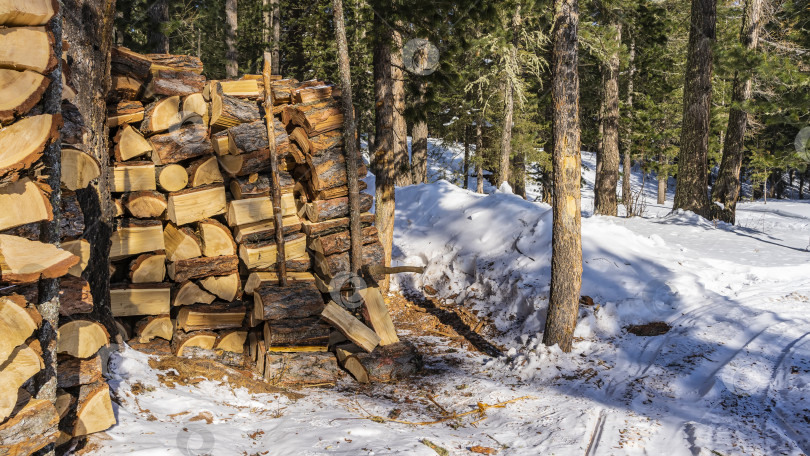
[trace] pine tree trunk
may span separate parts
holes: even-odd
[[[169,21],[169,15],[168,0],[157,0],[148,8],[148,14],[150,21],[150,28],[148,34],[149,47],[156,53],[168,54],[170,51],[169,44],[169,40],[163,28],[165,23]]]
[[[483,129],[482,127],[483,121],[482,117],[476,120],[476,161],[477,183],[476,193],[484,194],[484,185],[483,162],[484,158],[483,156],[484,152],[483,143]]]
[[[262,25],[263,23],[262,32],[262,41],[264,45],[265,50],[272,51],[272,45],[270,40],[271,18],[271,13],[269,4],[267,0],[262,0]]]
[[[420,119],[414,123],[412,131],[412,167],[414,184],[427,183],[427,164],[428,142],[428,127],[426,119]],[[426,101],[427,82],[423,81],[419,83],[419,103],[424,114],[426,113],[424,108]]]
[[[395,172],[396,186],[407,186],[413,183],[407,139],[407,124],[404,115],[405,107],[405,90],[402,54],[403,41],[400,33],[395,31],[393,35],[393,48],[391,52],[391,69],[393,85],[393,108],[394,144]]]
[[[578,50],[578,31],[579,15],[578,0],[555,0],[552,36],[552,102],[554,109],[552,120],[553,140],[554,193],[553,212],[551,282],[548,313],[543,342],[549,346],[557,344],[565,352],[571,352],[574,332],[577,320],[582,276],[582,262],[580,192],[581,175],[579,101]]]
[[[236,44],[238,29],[237,4],[237,0],[225,0],[226,35],[226,78],[236,78],[238,74],[238,53],[236,48]]]
[[[470,131],[470,127],[468,124],[464,129],[464,150],[463,175],[464,173],[463,182],[464,188],[465,190],[469,188],[469,175],[470,153],[470,143],[469,139]]]
[[[618,82],[620,58],[619,53],[622,27],[619,22],[615,22],[612,27],[614,32],[614,41],[611,45],[611,54],[607,63],[603,66],[604,98],[604,113],[601,120],[602,126],[602,152],[600,158],[600,163],[595,191],[596,195],[595,214],[614,216],[618,215],[617,187],[619,175],[619,86]]]
[[[281,74],[280,65],[280,47],[281,25],[281,19],[280,0],[270,0],[270,2],[272,13],[272,65],[271,70],[274,75],[278,75]]]
[[[393,245],[393,240],[395,201],[395,181],[396,177],[394,117],[394,99],[392,73],[392,57],[391,53],[392,33],[379,16],[375,15],[374,72],[374,76],[376,107],[376,125],[374,158],[376,174],[376,225],[380,234],[380,238],[384,251],[384,260],[386,266],[390,265]],[[388,280],[381,287],[387,292]]]
[[[632,160],[631,151],[632,141],[631,137],[632,131],[631,125],[628,125],[625,131],[623,158],[622,200],[626,208],[631,204],[632,192],[631,188]],[[631,37],[629,49],[629,54],[628,87],[626,104],[628,111],[627,119],[633,114],[633,108],[634,96],[633,98],[635,67],[635,39]]]
[[[504,84],[504,119],[501,143],[500,166],[498,187],[505,182],[509,182],[510,178],[510,161],[512,150],[511,144],[514,120],[514,101],[515,89],[511,75],[507,75]],[[517,62],[517,51],[519,30],[521,21],[520,11],[522,6],[518,3],[512,21],[512,32],[515,34],[510,51],[513,62]]]
[[[678,172],[674,208],[690,211],[704,217],[709,217],[709,205],[707,177],[710,118],[713,60],[713,46],[716,34],[716,0],[692,0],[690,29],[687,53],[687,61],[685,77],[683,117],[678,164]]]
[[[748,113],[737,107],[751,98],[752,91],[751,70],[742,70],[735,73],[732,101],[733,106],[730,111],[728,125],[723,146],[723,153],[716,183],[712,190],[712,201],[721,204],[723,209],[713,203],[711,209],[713,218],[729,223],[735,223],[736,204],[740,196],[740,176],[744,153],[743,149],[748,120]],[[762,22],[761,14],[762,0],[746,0],[745,14],[740,37],[742,45],[749,51],[756,51]]]
[[[658,181],[657,200],[657,204],[662,205],[666,204],[666,198],[668,175],[664,172],[659,172],[657,177]]]
[[[805,177],[807,173],[808,172],[805,172],[800,174],[799,180],[798,199],[800,200],[804,199],[803,196],[803,190],[805,182]]]
[[[525,158],[524,153],[520,152],[513,155],[515,156],[511,159],[510,185],[513,189],[514,194],[526,199],[526,192],[525,177],[526,173],[525,164]]]
[[[71,61],[72,80],[78,95],[75,100],[75,104],[84,120],[86,128],[93,132],[84,146],[84,151],[89,154],[99,163],[102,177],[108,175],[111,169],[110,163],[105,98],[111,86],[110,71],[110,52],[112,48],[112,30],[114,26],[115,4],[112,0],[64,0],[64,38],[70,46],[67,54]],[[84,220],[85,228],[83,238],[91,243],[90,259],[83,276],[90,284],[94,304],[92,318],[105,326],[109,334],[115,336],[118,331],[113,319],[110,304],[110,253],[114,219],[116,212],[111,195],[111,181],[99,178],[96,183],[85,189],[76,191]],[[87,18],[89,14],[93,19],[92,27],[88,27]]]
[[[357,164],[360,156],[355,139],[357,132],[357,124],[354,117],[351,74],[348,46],[346,35],[342,0],[333,0],[333,8],[338,54],[338,58],[344,117],[344,141],[347,159],[348,190],[351,246],[350,251],[351,273],[359,273],[362,266],[362,237],[360,219],[360,202]]]

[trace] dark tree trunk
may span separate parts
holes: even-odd
[[[729,119],[717,181],[712,190],[712,201],[723,206],[722,208],[715,204],[711,204],[712,218],[733,224],[735,220],[736,203],[739,199],[740,191],[740,175],[744,154],[744,141],[748,120],[748,113],[743,110],[741,105],[751,98],[752,88],[751,73],[750,69],[745,69],[735,74],[732,102],[732,107],[729,113]],[[760,29],[762,25],[761,11],[762,7],[762,0],[746,0],[746,6],[742,29],[740,35],[742,45],[749,51],[754,51],[758,44]]]
[[[272,13],[272,65],[271,69],[273,74],[277,75],[281,74],[280,69],[280,47],[281,25],[281,21],[280,0],[270,0],[270,2]]]
[[[510,184],[515,194],[525,199],[526,199],[526,187],[525,178],[526,174],[525,163],[525,157],[523,153],[519,152],[512,157],[511,162]]]
[[[614,41],[611,45],[609,61],[603,66],[604,98],[604,112],[601,120],[602,126],[602,143],[600,159],[599,173],[595,190],[596,195],[595,214],[617,216],[618,212],[617,186],[619,175],[619,86],[618,79],[620,66],[619,52],[621,41],[622,24],[617,21],[612,26],[614,33]]]
[[[84,150],[99,162],[102,176],[107,175],[110,169],[109,149],[106,116],[105,96],[111,86],[110,75],[110,52],[112,48],[112,29],[114,25],[115,0],[66,0],[64,4],[65,34],[64,38],[70,45],[68,54],[71,59],[72,80],[78,94],[75,103],[83,118],[86,126],[93,134],[89,135]],[[89,263],[83,275],[90,285],[94,304],[92,318],[104,325],[114,339],[118,332],[112,316],[110,305],[110,265],[109,258],[114,219],[116,211],[111,196],[110,182],[106,179],[97,179],[88,188],[76,191],[84,218],[85,229],[83,237],[90,242],[92,250]]]
[[[427,183],[427,164],[428,142],[428,125],[426,119],[422,118],[414,123],[412,131],[412,160],[413,184]],[[426,115],[425,107],[426,100],[427,82],[422,81],[419,85],[419,104],[423,115]]]
[[[405,99],[404,69],[402,52],[403,42],[401,34],[395,31],[393,35],[393,47],[390,52],[391,58],[391,69],[393,109],[394,151],[396,186],[407,186],[413,183],[407,139],[407,123],[404,116],[406,106]]]
[[[476,191],[480,194],[484,194],[484,180],[483,167],[484,155],[483,138],[483,119],[479,117],[476,121],[476,149],[475,156],[476,160],[477,186]]]
[[[168,0],[157,0],[148,8],[148,14],[150,21],[150,28],[148,34],[149,47],[155,53],[167,54],[170,52],[169,41],[164,29],[165,25],[169,20],[169,13]]]
[[[465,190],[469,188],[469,175],[470,153],[470,143],[469,139],[470,133],[470,126],[466,125],[464,131],[464,147],[465,155],[464,153],[463,172],[464,176],[463,181],[464,188]]]
[[[632,193],[631,188],[632,162],[631,150],[632,142],[631,136],[632,132],[632,128],[629,123],[625,131],[623,158],[622,200],[626,208],[631,204]],[[631,37],[629,53],[628,87],[626,104],[628,112],[627,118],[633,115],[633,108],[634,96],[633,98],[635,67],[635,40]]]
[[[238,29],[237,0],[226,0],[225,5],[226,33],[226,76],[229,78],[236,78],[238,74],[238,53],[236,47]]]
[[[384,260],[386,266],[390,265],[393,243],[393,238],[395,203],[395,184],[396,174],[395,149],[394,114],[394,96],[393,91],[391,47],[393,39],[391,31],[378,15],[375,15],[374,74],[376,109],[376,126],[374,156],[376,179],[376,225],[380,233],[380,239],[384,249]],[[382,286],[387,292],[387,281]]]
[[[563,351],[571,352],[574,332],[577,320],[582,276],[582,262],[580,192],[581,173],[579,103],[578,48],[578,31],[579,15],[578,0],[555,0],[552,36],[552,67],[553,141],[554,194],[553,211],[551,282],[548,312],[543,341],[547,345],[558,344]]]
[[[674,209],[684,209],[705,217],[709,216],[709,205],[707,177],[711,98],[713,62],[713,48],[716,32],[716,0],[692,0],[690,28],[685,76],[683,118],[678,165],[678,173]]]
[[[803,190],[805,182],[805,177],[808,173],[806,172],[800,174],[799,180],[798,199],[802,200],[803,199]]]

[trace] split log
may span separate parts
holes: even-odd
[[[249,375],[247,371],[252,367],[248,362],[246,357],[240,353],[235,353],[228,351],[216,349],[207,349],[196,347],[186,347],[180,357],[185,359],[204,360],[208,360],[217,363],[215,369],[221,369],[226,366],[237,370],[241,376]]]
[[[92,357],[103,347],[108,345],[110,341],[110,337],[104,326],[97,322],[84,320],[74,320],[60,326],[58,330],[57,351],[60,354],[66,354],[76,358],[85,359]]]
[[[241,280],[238,272],[223,276],[213,276],[204,278],[200,280],[200,285],[209,292],[215,295],[222,300],[230,303],[240,297],[241,287]]]
[[[234,229],[235,240],[241,244],[246,243],[260,243],[274,239],[276,229],[274,220],[266,220],[264,221],[238,226]],[[301,220],[295,215],[283,217],[283,234],[287,236],[301,231]]]
[[[227,227],[215,220],[211,219],[199,221],[198,228],[202,241],[202,255],[208,257],[229,256],[237,254],[237,247],[231,232]]]
[[[17,180],[20,172],[27,170],[41,157],[45,148],[59,138],[59,118],[51,115],[42,115],[25,118],[0,130],[0,148],[3,152],[0,156],[0,184],[13,182]],[[0,70],[0,98],[4,93],[2,81],[3,74]],[[0,122],[4,122],[2,114],[4,101],[0,100]]]
[[[319,222],[339,218],[347,217],[349,213],[348,197],[342,197],[329,200],[320,200],[307,203],[306,212],[308,219],[313,222]],[[369,211],[373,204],[373,197],[366,193],[360,193],[360,211],[365,212]]]
[[[76,277],[80,277],[89,263],[91,252],[91,244],[85,239],[65,242],[61,243],[61,248],[79,257],[79,263],[69,270],[69,274]]]
[[[75,411],[70,411],[60,424],[61,429],[74,437],[78,437],[104,431],[116,424],[116,419],[113,411],[109,388],[106,382],[102,381],[89,385],[83,385],[70,393],[77,399],[77,407]]]
[[[7,419],[15,408],[17,401],[17,391],[25,382],[39,372],[44,366],[42,359],[35,351],[26,345],[21,345],[12,350],[7,359],[3,364],[3,368],[0,372],[0,412],[0,424]]]
[[[154,283],[159,283],[164,280],[166,272],[166,255],[163,253],[147,253],[139,256],[131,263],[129,273],[130,282],[135,284]]]
[[[213,148],[217,155],[220,156],[229,154],[229,146],[228,131],[224,130],[219,132],[213,133],[211,139]]]
[[[180,191],[187,187],[189,175],[183,166],[175,164],[171,165],[158,167],[156,169],[156,180],[161,189],[167,192],[175,192]]]
[[[196,123],[186,124],[176,129],[173,129],[166,133],[158,134],[150,137],[149,140],[153,148],[152,159],[156,165],[162,165],[175,164],[185,160],[199,157],[213,153],[213,149],[211,143],[208,138],[207,130],[204,125]]]
[[[271,88],[273,96],[273,100],[275,105],[284,104],[288,104],[292,103],[292,92],[294,88],[298,87],[299,81],[292,79],[283,79],[271,82]]]
[[[265,285],[276,285],[279,283],[278,274],[274,272],[255,272],[250,274],[245,284],[244,292],[247,294],[253,294],[255,290]],[[291,283],[301,282],[308,283],[314,283],[315,279],[311,272],[290,272],[287,276],[288,281]]]
[[[29,70],[46,75],[56,68],[58,61],[53,49],[54,39],[53,34],[44,27],[11,27],[7,28],[0,28],[0,68],[18,70]]]
[[[114,321],[115,326],[119,334],[122,336],[123,340],[127,341],[131,339],[132,330],[130,325],[128,323],[116,318]]]
[[[238,155],[225,155],[218,158],[221,168],[229,176],[233,178],[241,176],[246,176],[262,172],[269,170],[269,159],[270,153],[268,148],[251,153]]]
[[[203,125],[207,128],[209,126],[210,118],[208,104],[204,99],[202,93],[196,93],[189,95],[183,100],[182,117],[186,119],[189,119],[194,116],[199,116],[202,120]]]
[[[376,333],[361,322],[347,311],[334,302],[330,302],[325,307],[321,315],[324,320],[328,322],[359,347],[368,352],[372,352],[380,343],[380,338]]]
[[[60,307],[59,311],[61,316],[71,316],[79,314],[87,314],[93,312],[94,304],[90,286],[87,280],[80,277],[66,277],[61,279],[59,292],[60,302]]]
[[[168,131],[169,130],[180,125],[183,119],[180,115],[180,96],[173,96],[153,102],[144,109],[143,117],[140,129],[143,134],[147,136]]]
[[[334,131],[315,136],[310,138],[307,134],[305,129],[301,127],[295,127],[290,134],[290,140],[297,145],[306,156],[315,156],[319,155],[324,151],[335,149],[342,150],[343,146],[343,134],[339,131]]]
[[[51,19],[59,10],[59,4],[52,0],[27,0],[23,1],[15,0],[4,0],[0,2],[0,25],[9,27],[30,26],[43,26],[48,24]]]
[[[230,155],[239,155],[269,149],[269,144],[267,127],[262,119],[254,122],[246,123],[235,126],[228,129],[229,151]],[[277,150],[279,156],[289,153],[289,138],[283,125],[276,119],[274,119],[275,135],[275,139]]]
[[[151,157],[153,150],[151,143],[136,129],[130,125],[126,125],[119,130],[114,139],[115,144],[114,151],[115,159],[120,162],[143,156],[147,156]]]
[[[224,81],[209,81],[206,88],[210,94],[214,84],[218,83],[221,87],[224,95],[240,98],[245,98],[255,100],[261,99],[263,95],[263,87],[260,87],[259,81],[251,79],[246,80]]]
[[[206,80],[205,76],[195,72],[155,69],[153,63],[153,68],[144,91],[146,97],[183,96],[191,95],[202,91]]]
[[[131,216],[138,218],[159,218],[167,210],[167,201],[165,197],[162,193],[155,191],[140,191],[124,194],[121,201],[123,205]]]
[[[346,161],[342,148],[332,148],[320,152],[317,156],[306,156],[307,170],[309,180],[307,181],[312,193],[315,194],[329,189],[347,186],[348,180]],[[367,171],[362,160],[358,160],[359,177],[365,176]]]
[[[12,418],[0,425],[0,456],[17,456],[33,454],[48,445],[56,441],[58,433],[59,416],[53,404],[49,400],[32,399],[26,403],[17,407]]]
[[[266,270],[276,265],[277,261],[277,246],[275,240],[256,243],[242,244],[239,248],[239,256],[249,271],[257,271]],[[300,233],[285,237],[285,255],[287,259],[294,259],[307,256],[306,245],[306,236]]]
[[[239,330],[241,331],[226,331],[220,334],[215,345],[215,350],[221,350],[227,352],[239,354],[244,354],[245,344],[248,332]]]
[[[199,330],[212,330],[242,328],[247,312],[245,305],[217,304],[213,305],[197,306],[186,306],[181,308],[177,317],[177,328],[187,332]]]
[[[107,102],[116,102],[124,100],[138,100],[142,95],[144,88],[143,81],[126,75],[113,75],[110,82],[112,82],[110,91],[107,96]]]
[[[11,284],[33,283],[41,278],[48,279],[58,278],[66,275],[70,269],[79,262],[79,258],[72,254],[52,245],[8,235],[0,235],[0,281]]]
[[[351,247],[351,240],[348,232],[341,232],[333,234],[314,238],[309,241],[308,248],[314,252],[324,256],[334,255],[340,253],[349,252]],[[363,228],[361,233],[362,237],[361,239],[362,245],[366,245],[380,242],[378,231],[375,226],[368,226]]]
[[[63,147],[61,153],[61,163],[62,169],[60,178],[62,186],[72,191],[87,188],[93,180],[97,179],[101,174],[101,166],[97,160],[88,154],[82,151],[68,147]]]
[[[236,256],[223,256],[219,257],[207,257],[176,261],[168,265],[167,269],[170,279],[176,282],[184,282],[191,279],[198,279],[213,276],[219,276],[232,274],[238,272],[239,258]]]
[[[211,127],[228,128],[241,124],[260,120],[260,113],[258,108],[255,103],[243,101],[235,97],[224,95],[221,84],[216,83],[211,91]]]
[[[251,360],[255,363],[257,359],[257,345],[259,334],[256,330],[251,330],[248,334],[246,346],[247,346],[248,356]]]
[[[82,145],[88,142],[90,138],[90,131],[86,126],[81,113],[75,105],[65,100],[62,104],[62,112],[63,126],[61,130],[61,141],[63,144],[78,145]]]
[[[158,54],[145,54],[144,57],[152,62],[151,71],[170,70],[185,72],[189,72],[197,74],[202,74],[203,70],[203,63],[198,57],[186,55]]]
[[[343,114],[338,104],[331,100],[327,102],[317,102],[300,105],[288,106],[284,108],[283,118],[289,120],[284,124],[289,125],[291,124],[302,127],[310,137],[319,135],[342,128],[343,122]]]
[[[375,287],[369,287],[358,291],[363,300],[369,323],[380,338],[380,346],[386,346],[399,342],[395,327],[388,309],[380,289]]]
[[[144,108],[141,102],[137,101],[122,101],[108,107],[107,112],[107,126],[111,128],[133,123],[137,123],[143,121],[145,112]]]
[[[212,185],[191,189],[170,194],[168,200],[168,217],[171,221],[180,226],[200,221],[226,212],[226,202],[225,189],[223,185]]]
[[[147,317],[139,321],[135,326],[135,333],[140,343],[147,343],[156,338],[161,338],[170,342],[175,331],[174,324],[169,315],[160,315]]]
[[[316,352],[314,353],[266,353],[264,365],[264,379],[271,384],[283,386],[306,385],[334,385],[342,375],[334,355],[328,352]]]
[[[220,171],[218,161],[214,155],[207,155],[191,163],[187,169],[189,185],[193,188],[218,183],[223,183],[224,179]]]
[[[263,174],[251,174],[253,175],[233,178],[230,183],[230,190],[235,200],[263,197],[269,197],[271,192],[269,175]],[[290,174],[285,172],[280,172],[279,175],[280,182],[279,182],[282,195],[288,193],[293,193],[295,186],[295,182]]]
[[[371,353],[352,353],[348,355],[343,363],[343,367],[348,371],[361,383],[380,382],[391,382],[403,380],[418,373],[423,365],[422,359],[416,348],[409,342],[400,342],[395,344],[379,347]]]
[[[174,299],[172,305],[176,307],[198,304],[211,304],[216,298],[215,296],[202,289],[195,283],[190,281],[186,281],[179,286]]]
[[[313,192],[313,191],[310,185],[306,185],[306,191],[311,200],[326,200],[344,197],[348,196],[348,186],[342,186]],[[366,182],[362,180],[358,182],[358,190],[362,192],[368,188]],[[367,170],[365,166],[360,166],[359,170],[362,174],[357,177],[363,178]]]
[[[158,220],[149,220],[125,219],[119,222],[119,225],[116,230],[112,235],[112,244],[110,252],[110,257],[114,260],[122,259],[138,254],[165,250],[164,236],[162,223]]]
[[[70,356],[60,356],[58,360],[57,379],[57,386],[60,388],[72,388],[84,385],[92,384],[103,380],[102,356],[96,355],[86,359],[75,358]]]
[[[312,283],[304,282],[294,282],[285,287],[280,287],[272,285],[264,285],[254,291],[254,306],[253,310],[256,320],[272,321],[313,317],[321,314],[324,308],[324,302],[320,293]]]
[[[255,367],[259,375],[263,376],[265,371],[265,363],[266,359],[265,355],[267,354],[266,350],[266,346],[263,339],[259,338],[256,349],[257,351],[257,357]]]
[[[30,179],[26,178],[16,182],[0,187],[0,224],[0,231],[6,230],[30,223],[53,220],[53,213],[48,194],[39,186]],[[50,189],[45,186],[49,194]]]
[[[310,352],[327,351],[330,333],[330,327],[317,317],[300,319],[291,319],[269,322],[265,322],[264,329],[264,338],[266,346],[268,352]]]
[[[142,55],[123,47],[114,47],[111,52],[111,73],[116,74],[130,76],[144,81],[149,76],[152,63],[150,59]]]
[[[115,192],[156,191],[156,182],[155,165],[150,162],[126,162],[124,163],[115,163],[111,171],[112,175],[111,182],[111,191]]]
[[[0,339],[0,366],[4,364],[17,347],[25,342],[39,326],[41,322],[41,317],[36,310],[29,311],[26,307],[26,302],[24,297],[18,295],[0,297],[0,333],[3,335]]]
[[[338,274],[351,271],[349,253],[345,252],[340,254],[325,256],[314,253],[315,269],[320,276],[326,280],[330,280],[337,276]],[[382,244],[378,242],[363,247],[363,266],[376,266],[384,264],[384,257]],[[382,276],[379,273],[372,276],[377,280],[381,280]]]
[[[20,71],[0,69],[0,122],[7,123],[12,122],[15,118],[27,114],[32,108],[38,104],[50,83],[50,79],[33,71]]]
[[[171,286],[168,284],[158,284],[129,285],[122,288],[115,288],[111,290],[110,307],[114,317],[161,315],[170,313],[171,293]]]
[[[319,222],[313,222],[306,220],[302,221],[302,230],[311,238],[330,235],[335,233],[347,231],[349,228],[349,218],[345,217]],[[368,213],[364,213],[360,215],[361,220],[361,224],[364,228],[370,226],[375,222],[375,218],[374,214]]]
[[[195,347],[210,350],[214,347],[217,337],[216,333],[209,331],[198,331],[190,333],[187,333],[177,330],[174,335],[171,343],[173,353],[177,356],[183,356],[186,349]]]
[[[164,241],[166,253],[166,259],[170,262],[202,257],[202,242],[193,229],[188,227],[183,227],[179,228],[172,223],[168,223],[164,229]]]
[[[306,87],[293,90],[293,100],[295,103],[302,104],[317,102],[330,99],[332,96],[332,86],[328,85],[317,85],[319,86]]]
[[[233,200],[228,204],[227,219],[229,226],[239,226],[273,219],[274,215],[273,205],[271,199],[267,198],[248,198],[250,199]],[[296,211],[295,199],[293,193],[282,194],[281,201],[282,216],[290,216],[295,215]]]
[[[312,266],[310,255],[306,255],[301,257],[293,259],[287,259],[286,264],[287,272],[306,272],[311,270]],[[257,268],[253,270],[249,270],[242,265],[241,264],[240,269],[243,275],[248,275],[253,272],[277,272],[277,264],[273,264],[265,268]]]

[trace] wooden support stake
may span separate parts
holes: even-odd
[[[283,227],[283,216],[281,206],[281,198],[278,156],[276,145],[275,130],[273,112],[273,99],[270,81],[271,81],[271,62],[272,58],[270,52],[264,52],[264,58],[263,77],[265,96],[265,100],[264,104],[266,125],[268,132],[268,138],[270,150],[270,158],[272,182],[272,198],[274,211],[275,227]],[[283,229],[277,229],[275,235],[277,247],[277,267],[279,282],[279,286],[286,286],[287,282],[286,259],[284,237]]]

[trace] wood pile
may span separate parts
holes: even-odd
[[[31,454],[51,444],[64,444],[74,438],[105,430],[115,424],[108,386],[102,376],[102,363],[97,351],[109,344],[109,336],[103,326],[87,317],[94,307],[89,285],[82,275],[90,257],[91,246],[83,237],[85,228],[83,215],[76,194],[101,176],[99,165],[83,148],[89,134],[77,109],[70,101],[77,95],[71,87],[66,55],[67,43],[61,43],[62,55],[58,55],[49,21],[58,13],[58,3],[47,0],[29,0],[24,2],[0,2],[0,208],[0,339],[0,455]],[[59,315],[48,316],[44,303],[40,308],[39,281],[61,278]],[[54,348],[58,355],[56,371],[57,400],[46,400],[45,385],[38,392],[39,377],[47,379],[55,367],[47,363]],[[61,114],[50,111],[44,100],[59,87],[62,94]],[[58,215],[58,242],[44,244],[46,225],[55,220]],[[47,162],[58,164],[61,145],[61,185],[48,185],[50,174],[56,171]],[[59,326],[55,347],[42,345]]]
[[[112,186],[119,213],[111,254],[113,261],[112,311],[120,327],[130,336],[132,345],[142,346],[158,340],[168,341],[176,356],[202,356],[228,363],[254,362],[259,374],[275,384],[333,384],[341,374],[333,341],[356,341],[355,332],[376,333],[347,311],[329,319],[322,317],[335,285],[349,269],[349,229],[348,182],[342,132],[343,118],[335,89],[325,82],[271,78],[273,138],[279,159],[281,227],[276,226],[270,158],[270,136],[264,116],[264,83],[260,75],[247,75],[238,80],[208,81],[200,77],[203,65],[194,57],[138,54],[120,47],[112,55],[113,89],[108,98],[108,125],[113,129]],[[362,194],[364,258],[368,266],[383,266],[383,252],[370,210],[373,198]],[[276,229],[283,231],[287,286],[279,286]],[[382,345],[398,342],[381,296],[372,314],[387,317],[389,336]],[[367,354],[382,342],[378,337],[373,345],[359,344]],[[391,381],[398,375],[376,376],[372,367],[370,378]],[[368,171],[360,162],[360,178]],[[365,360],[354,354],[345,358]]]

